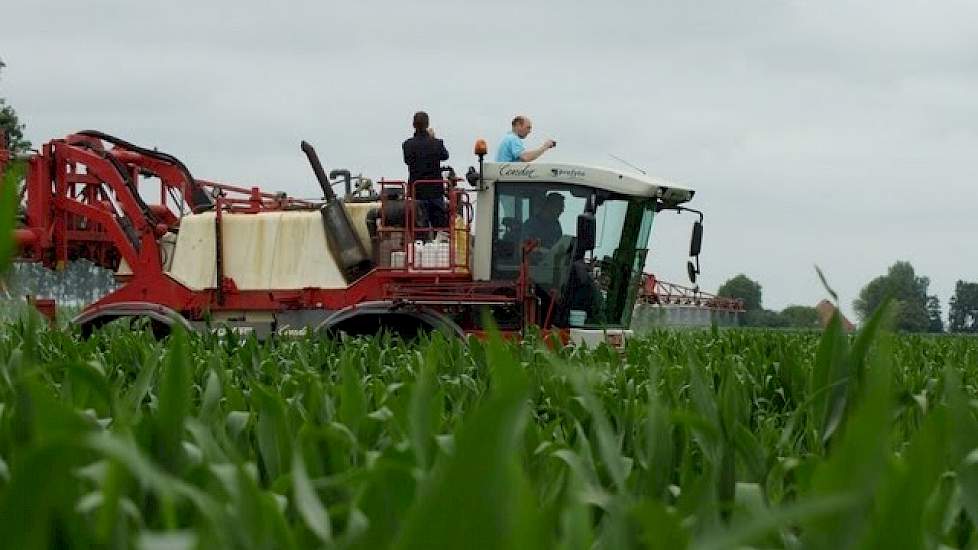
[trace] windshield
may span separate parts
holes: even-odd
[[[556,326],[570,325],[594,328],[629,325],[639,277],[647,254],[646,247],[652,223],[651,203],[646,199],[617,195],[588,187],[554,183],[534,183],[497,183],[493,242],[492,279],[514,279],[518,278],[524,242],[535,241],[536,247],[528,257],[530,277],[542,306],[538,324],[543,324],[547,318]],[[591,203],[596,223],[596,246],[592,252],[577,249],[577,219]],[[555,297],[554,308],[550,308],[550,297]]]
[[[647,246],[653,218],[652,210],[646,201],[630,197],[626,198],[599,199],[595,214],[597,231],[594,250],[586,254],[584,264],[587,270],[583,283],[577,288],[585,288],[590,282],[592,296],[590,302],[585,298],[578,304],[574,298],[580,299],[577,293],[572,296],[570,308],[586,311],[587,316],[584,324],[588,326],[629,326],[639,282],[647,254]]]

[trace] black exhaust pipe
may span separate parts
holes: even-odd
[[[324,194],[326,202],[320,209],[326,234],[329,251],[337,262],[346,282],[352,283],[373,269],[375,265],[357,236],[343,202],[337,199],[315,150],[307,141],[301,141],[301,149],[306,154]]]
[[[301,143],[301,149],[306,155],[312,167],[318,181],[322,189],[327,203],[332,202],[336,200],[335,194],[332,189],[329,181],[316,152],[313,146],[304,140]]]

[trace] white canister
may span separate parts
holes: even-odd
[[[406,253],[403,251],[391,251],[390,265],[392,268],[401,269],[405,268],[406,258]]]
[[[449,267],[449,262],[450,244],[446,241],[440,241],[435,243],[434,242],[433,253],[433,267],[445,269]]]
[[[419,240],[414,243],[413,247],[414,253],[413,263],[412,268],[418,269],[424,267],[424,257],[425,243]]]

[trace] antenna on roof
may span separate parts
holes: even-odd
[[[643,174],[643,175],[647,175],[646,171],[623,159],[613,154],[609,153],[608,154],[610,157]]]

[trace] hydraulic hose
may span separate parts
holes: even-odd
[[[132,180],[128,171],[116,158],[100,147],[96,148],[86,141],[80,141],[76,143],[68,143],[71,145],[85,148],[97,155],[111,164],[121,178],[146,221],[153,226],[159,223],[157,216],[152,212],[143,200],[136,185]],[[141,249],[140,239],[131,222],[123,212],[121,217],[117,218],[123,230],[133,246],[137,251]]]
[[[94,130],[85,130],[76,133],[78,134],[102,140],[113,144],[174,165],[182,172],[191,188],[189,202],[193,210],[207,208],[213,206],[211,199],[193,177],[186,165],[177,158],[169,154],[141,147],[106,133]]]

